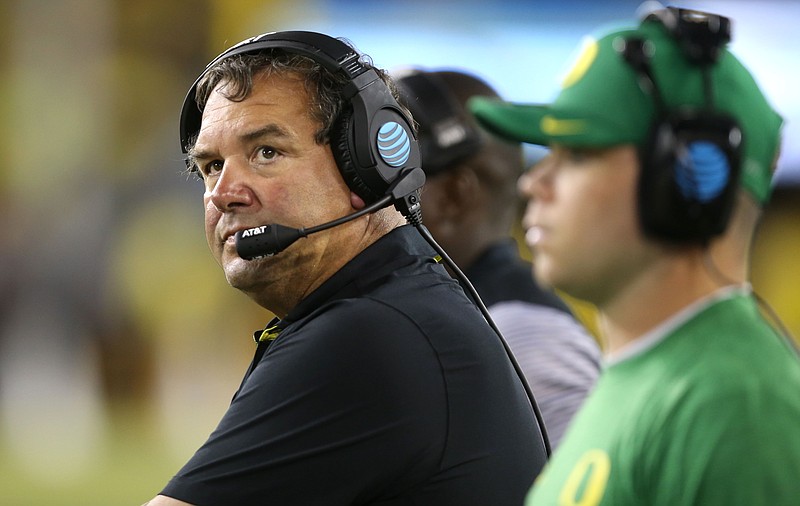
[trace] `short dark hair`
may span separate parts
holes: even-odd
[[[277,48],[253,53],[246,53],[232,56],[221,61],[207,71],[196,87],[196,99],[199,109],[203,110],[212,91],[222,82],[227,85],[223,96],[233,101],[242,101],[252,93],[254,77],[261,75],[297,75],[303,80],[311,103],[310,116],[321,124],[315,135],[316,143],[325,144],[330,142],[331,128],[342,113],[346,105],[342,90],[348,79],[344,74],[331,72],[312,58]],[[374,69],[397,100],[398,94],[394,84],[386,71],[375,67],[367,56],[362,55],[360,61],[365,68]],[[190,146],[196,141],[196,137],[190,140]]]

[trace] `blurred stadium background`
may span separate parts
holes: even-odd
[[[509,100],[547,101],[556,93],[557,79],[582,35],[600,25],[634,17],[642,2],[625,0],[500,1],[220,0],[1,0],[0,5],[0,150],[6,160],[0,169],[0,209],[3,215],[0,237],[0,503],[9,506],[139,504],[151,498],[206,437],[226,407],[254,350],[249,334],[271,317],[228,287],[206,248],[202,226],[201,186],[180,173],[183,167],[177,139],[178,110],[188,86],[210,58],[247,36],[272,30],[309,29],[347,38],[382,67],[392,69],[408,65],[464,68],[483,76]],[[796,336],[800,334],[800,263],[800,199],[800,72],[797,68],[799,1],[685,1],[678,5],[722,13],[734,17],[734,49],[751,69],[788,122],[775,195],[756,246],[753,283]],[[591,328],[591,309],[573,301]]]

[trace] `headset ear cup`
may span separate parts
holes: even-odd
[[[728,118],[707,113],[703,116],[685,113],[661,122],[656,126],[644,151],[640,156],[641,166],[639,193],[639,210],[643,232],[653,238],[681,243],[703,243],[725,231],[732,210],[740,166],[739,142],[730,140],[739,137],[738,127]]]
[[[337,120],[332,126],[330,136],[330,145],[334,159],[345,182],[351,190],[364,200],[364,202],[368,205],[376,201],[380,198],[362,179],[351,154],[351,142],[353,126],[353,114],[351,110],[347,110],[342,112]]]
[[[672,167],[674,160],[674,134],[668,123],[660,122],[654,126],[644,150],[640,150],[640,167],[638,200],[640,221],[645,234],[655,238],[663,238],[663,229],[665,221],[669,223],[678,218],[675,213],[673,176]]]

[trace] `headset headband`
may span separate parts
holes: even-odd
[[[284,32],[271,32],[252,37],[238,43],[226,50],[211,61],[190,88],[184,100],[180,120],[180,139],[182,151],[186,154],[190,138],[199,131],[203,112],[197,107],[196,98],[197,85],[205,76],[209,70],[222,60],[235,55],[277,48],[309,57],[333,73],[342,72],[349,79],[344,91],[345,98],[349,98],[374,79],[368,79],[364,82],[357,78],[368,71],[359,61],[360,55],[344,42],[320,33],[301,31],[286,31]]]
[[[196,106],[196,86],[220,61],[234,55],[276,49],[308,57],[331,73],[343,77],[343,84],[338,91],[346,105],[330,126],[330,143],[332,154],[345,181],[351,189],[369,204],[384,196],[403,171],[420,166],[419,150],[411,119],[398,103],[392,91],[376,69],[361,63],[359,53],[342,41],[320,33],[300,31],[273,32],[250,38],[233,46],[211,61],[189,90],[183,104],[180,121],[180,138],[182,151],[186,153],[191,139],[199,133],[203,112]]]

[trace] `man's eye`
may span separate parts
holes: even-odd
[[[206,177],[213,176],[217,174],[222,170],[223,166],[222,161],[216,160],[203,164],[199,166],[199,172],[201,177],[205,179]]]
[[[589,154],[585,150],[577,149],[568,149],[566,151],[567,157],[571,162],[576,163],[581,163],[587,160]]]
[[[263,146],[258,148],[255,154],[256,160],[261,162],[274,160],[278,156],[278,152],[274,148],[267,146]]]

